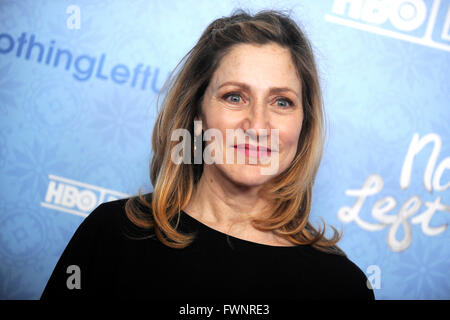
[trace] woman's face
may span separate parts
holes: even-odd
[[[284,171],[291,163],[295,156],[302,125],[303,115],[301,91],[301,83],[288,49],[272,43],[263,45],[247,44],[241,44],[234,46],[231,50],[222,60],[214,74],[205,92],[201,107],[201,118],[195,118],[202,121],[202,129],[205,131],[213,128],[219,131],[224,139],[221,148],[223,163],[204,164],[204,173],[208,170],[214,170],[215,176],[221,176],[230,180],[236,184],[251,187],[262,185],[272,177]],[[242,148],[247,144],[254,146],[265,146],[271,148],[267,154],[249,151]],[[236,137],[228,142],[226,138],[227,129],[236,130],[241,128],[240,141]],[[270,174],[264,173],[260,168],[276,167],[276,171]],[[232,162],[226,160],[226,152],[230,152],[234,157]],[[275,140],[274,135],[276,130],[272,129],[278,129],[278,143],[274,144]],[[245,158],[245,163],[238,163],[237,156]],[[262,163],[262,159],[273,160]],[[244,145],[237,147],[242,141]],[[211,142],[206,140],[207,145]]]

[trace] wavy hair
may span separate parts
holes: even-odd
[[[128,199],[125,206],[126,215],[136,226],[147,229],[154,229],[154,233],[161,242],[173,248],[184,248],[194,240],[196,234],[185,234],[177,230],[180,212],[189,202],[203,171],[203,164],[177,164],[171,161],[171,151],[179,141],[171,141],[172,131],[181,128],[188,130],[194,136],[194,117],[200,113],[201,100],[210,81],[222,58],[237,44],[262,44],[274,43],[288,49],[301,80],[302,88],[303,121],[296,155],[289,168],[272,178],[261,187],[259,196],[269,200],[269,205],[260,218],[251,220],[252,225],[259,230],[271,231],[296,245],[310,245],[324,252],[346,255],[336,244],[342,236],[333,226],[333,235],[330,239],[325,236],[326,226],[322,219],[323,228],[315,229],[309,220],[311,207],[313,184],[322,158],[325,136],[323,102],[318,72],[311,43],[296,23],[285,13],[273,10],[265,10],[252,15],[240,9],[227,16],[220,18],[212,22],[205,30],[196,44],[183,58],[171,74],[160,93],[167,89],[153,129],[152,141],[153,155],[150,165],[150,178],[154,188],[151,194],[143,195],[140,188],[138,194]],[[180,71],[176,71],[181,64]]]

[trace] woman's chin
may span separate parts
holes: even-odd
[[[255,187],[260,186],[270,180],[273,175],[262,174],[261,169],[265,167],[257,165],[234,164],[236,165],[228,165],[222,169],[226,176],[236,184],[242,186]]]

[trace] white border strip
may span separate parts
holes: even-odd
[[[77,215],[82,217],[86,217],[89,215],[78,211],[77,211],[69,209],[55,205],[44,202],[41,202],[41,206],[59,211],[62,211],[70,214]]]

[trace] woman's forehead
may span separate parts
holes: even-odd
[[[254,45],[256,44],[240,44],[233,47],[228,54],[224,56],[212,78],[212,85],[217,88],[226,82],[240,82],[247,83],[249,87],[265,87],[269,86],[286,87],[291,87],[300,94],[301,83],[298,77],[296,68],[293,62],[289,49],[280,46],[276,44]]]

